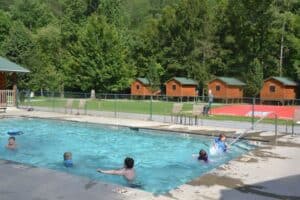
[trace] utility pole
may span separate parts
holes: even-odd
[[[279,75],[282,76],[282,72],[283,58],[284,43],[284,39],[285,23],[285,18],[283,23],[282,30],[281,39],[280,54],[280,60],[279,71]]]

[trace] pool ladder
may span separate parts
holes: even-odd
[[[278,117],[276,113],[272,112],[268,112],[268,113],[264,115],[259,119],[251,125],[252,126],[248,128],[234,139],[229,145],[233,145],[235,143],[241,138],[246,135],[250,134],[251,132],[248,131],[254,130],[254,129],[257,125],[258,124],[267,117],[271,115],[275,115],[275,142],[277,138],[278,126],[277,128],[278,124]]]

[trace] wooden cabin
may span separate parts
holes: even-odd
[[[213,95],[215,99],[229,100],[242,99],[243,97],[243,88],[246,84],[243,82],[235,78],[229,77],[217,77],[209,82],[208,85],[208,89],[211,90]]]
[[[198,96],[197,92],[197,88],[198,84],[195,80],[183,77],[174,77],[166,82],[165,84],[166,88],[166,94],[167,96],[182,97],[191,97]]]
[[[137,78],[131,85],[131,95],[145,96],[158,95],[160,94],[160,90],[156,90],[154,91],[151,89],[149,80],[146,78]]]
[[[296,100],[297,86],[299,85],[294,81],[286,77],[277,77],[273,76],[275,77],[270,77],[264,80],[263,86],[260,92],[260,98],[262,102],[267,101],[279,101],[283,103],[286,101]]]
[[[17,83],[17,73],[27,73],[30,71],[26,69],[17,64],[12,62],[5,58],[1,57],[0,58],[0,102],[1,106],[12,106],[16,105],[16,101]],[[12,87],[8,88],[7,82],[7,78],[12,80]]]

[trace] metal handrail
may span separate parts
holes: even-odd
[[[277,138],[277,133],[278,127],[277,129],[278,124],[277,120],[278,118],[277,114],[273,112],[269,112],[269,113],[263,116],[251,125],[252,126],[248,128],[242,133],[232,141],[229,145],[231,145],[237,142],[241,137],[246,135],[249,134],[249,131],[254,129],[254,127],[267,117],[271,115],[272,114],[276,115],[275,116],[275,141]]]

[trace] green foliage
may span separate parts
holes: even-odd
[[[263,68],[261,64],[258,59],[255,59],[250,63],[247,74],[243,75],[245,76],[245,80],[247,80],[247,84],[245,92],[247,96],[256,96],[259,94],[261,87],[262,89],[263,77]]]
[[[148,65],[146,76],[148,79],[150,83],[150,88],[154,91],[158,90],[159,89],[161,84],[160,79],[164,72],[164,70],[161,65],[157,63],[153,60],[152,59]]]
[[[103,92],[121,92],[127,90],[131,80],[137,77],[146,77],[150,80],[152,89],[158,89],[161,83],[174,76],[185,76],[195,79],[202,90],[213,76],[232,76],[247,82],[246,95],[251,96],[257,95],[263,79],[275,75],[287,76],[298,81],[300,76],[300,1],[296,0],[192,0],[46,0],[18,0],[6,1],[0,0],[0,54],[30,69],[31,73],[20,76],[20,88],[36,90],[51,90],[58,91],[71,90],[88,92],[91,88]],[[282,65],[280,61],[280,49],[283,49]]]
[[[130,84],[131,78],[134,74],[134,68],[125,62],[128,49],[124,46],[116,29],[113,25],[109,25],[102,16],[93,15],[88,20],[86,25],[80,31],[78,42],[72,46],[71,54],[73,59],[70,64],[70,72],[73,78],[73,82],[78,87],[85,91],[93,89],[103,92],[116,92],[127,88]]]
[[[1,45],[9,33],[10,28],[11,24],[11,20],[10,19],[6,13],[0,10],[0,47]]]
[[[18,20],[24,23],[25,26],[31,30],[41,27],[46,25],[52,20],[53,16],[52,14],[44,2],[43,4],[42,1],[36,0],[16,0],[16,2],[11,8],[12,19],[14,20]]]

